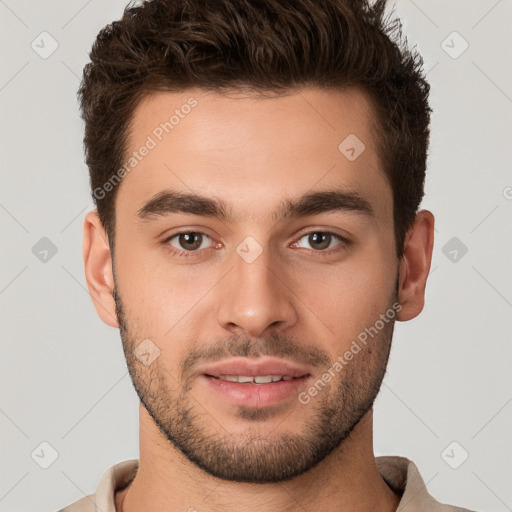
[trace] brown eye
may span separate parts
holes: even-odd
[[[332,237],[331,233],[313,233],[308,235],[308,242],[314,249],[321,250],[328,248],[330,244]]]
[[[184,232],[182,233],[178,233],[169,238],[167,241],[171,246],[179,251],[181,250],[190,251],[194,251],[208,247],[203,246],[205,240],[209,239],[208,235],[198,232]]]
[[[299,247],[303,247],[301,244],[301,240],[306,239],[309,246],[305,248],[310,248],[317,251],[323,251],[330,248],[340,244],[345,241],[342,236],[330,232],[314,231],[304,235],[300,238],[298,243]],[[338,243],[332,243],[338,240]]]

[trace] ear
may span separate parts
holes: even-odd
[[[110,250],[108,242],[108,237],[99,218],[97,211],[91,211],[86,214],[83,224],[83,238],[82,249],[85,273],[88,289],[94,305],[99,316],[106,324],[112,327],[119,327],[114,300],[112,292],[114,287],[114,283]]]
[[[400,262],[398,300],[402,308],[397,314],[397,320],[402,321],[412,320],[423,310],[426,281],[430,270],[434,239],[434,216],[429,210],[422,210],[417,214],[413,224],[407,233],[405,238],[403,255]]]

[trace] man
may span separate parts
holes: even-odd
[[[457,511],[464,509],[441,504],[430,496],[414,463],[403,457],[374,457],[371,410],[386,370],[395,320],[408,321],[421,313],[432,254],[434,221],[431,211],[417,211],[423,195],[430,114],[421,58],[400,41],[400,24],[384,18],[385,3],[342,0],[155,0],[127,8],[122,19],[104,28],[94,44],[79,93],[85,125],[85,149],[96,208],[84,220],[83,254],[88,287],[99,317],[110,326],[119,327],[128,368],[140,401],[140,459],[119,463],[104,474],[95,492],[62,510],[69,512],[227,511]]]

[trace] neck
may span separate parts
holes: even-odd
[[[220,510],[239,510],[264,512],[278,510],[285,512],[296,511],[298,507],[308,510],[366,512],[377,510],[384,512],[395,512],[401,499],[387,485],[378,471],[373,452],[372,409],[368,412],[341,445],[315,467],[289,481],[276,483],[258,484],[232,482],[213,477],[193,464],[169,442],[165,440],[141,404],[140,415],[140,455],[137,475],[128,487],[116,494],[116,512],[135,512],[141,510],[147,512],[197,510],[204,512],[216,512]]]

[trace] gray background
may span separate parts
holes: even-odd
[[[112,464],[138,456],[138,401],[126,369],[118,331],[104,325],[97,316],[85,285],[81,249],[82,218],[92,207],[82,149],[82,127],[75,95],[88,51],[100,27],[121,15],[125,0],[68,0],[64,1],[0,0],[1,65],[0,70],[0,128],[1,154],[0,221],[2,233],[2,263],[0,267],[1,346],[0,429],[0,510],[57,510],[94,491],[100,477]],[[510,233],[512,206],[511,146],[512,80],[510,63],[512,7],[511,0],[398,0],[397,9],[410,42],[417,44],[425,59],[433,105],[432,140],[424,207],[432,210],[436,218],[436,240],[424,311],[416,320],[397,324],[389,369],[375,407],[375,455],[394,454],[411,458],[418,466],[430,492],[441,501],[478,510],[512,511],[512,388],[511,384],[512,240]]]

